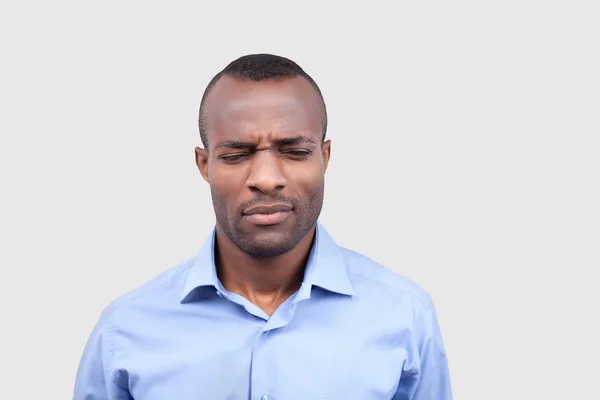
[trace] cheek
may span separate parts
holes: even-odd
[[[245,182],[242,171],[232,168],[213,167],[209,169],[208,177],[209,183],[213,197],[219,199],[220,202],[226,204],[227,208],[235,208],[237,199],[240,195],[240,191],[245,187]]]
[[[323,169],[321,165],[315,163],[314,165],[306,166],[298,166],[288,171],[288,183],[289,185],[306,194],[317,193],[322,190],[324,183],[324,178]]]

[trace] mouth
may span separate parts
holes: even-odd
[[[244,218],[256,225],[274,225],[279,223],[286,219],[292,212],[293,207],[289,204],[277,203],[279,204],[263,205],[254,206],[243,211]]]

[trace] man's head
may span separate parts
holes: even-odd
[[[196,148],[196,161],[203,178],[209,182],[217,221],[217,228],[242,250],[255,257],[273,257],[289,251],[314,227],[321,212],[324,194],[324,176],[330,153],[330,142],[325,140],[327,125],[327,113],[321,93],[316,83],[295,62],[282,57],[265,54],[243,56],[232,62],[212,79],[204,93],[200,107],[199,128],[204,148]]]

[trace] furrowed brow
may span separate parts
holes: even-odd
[[[216,145],[215,149],[225,148],[232,149],[251,149],[255,147],[254,143],[238,141],[231,140],[227,140]]]
[[[279,140],[277,140],[277,143],[283,145],[292,145],[307,144],[311,144],[316,145],[315,141],[311,138],[306,136],[295,136],[293,137],[283,138]]]

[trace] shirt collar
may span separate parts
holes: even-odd
[[[307,264],[303,283],[296,300],[299,300],[310,297],[310,291],[313,285],[329,291],[346,295],[355,295],[349,278],[341,250],[319,221],[317,223],[316,236]],[[182,303],[189,302],[198,299],[198,289],[205,287],[211,287],[223,293],[224,289],[217,276],[214,253],[214,249],[216,230],[214,229],[195,258],[184,285],[181,299]]]
[[[202,288],[211,287],[217,290],[223,290],[222,285],[217,276],[216,267],[214,261],[214,249],[216,230],[213,230],[194,259],[193,263],[186,278],[182,293],[181,302],[186,303],[198,299],[198,291]]]
[[[316,237],[307,263],[303,285],[317,286],[332,292],[348,295],[355,295],[348,274],[341,249],[321,224],[317,222]]]

